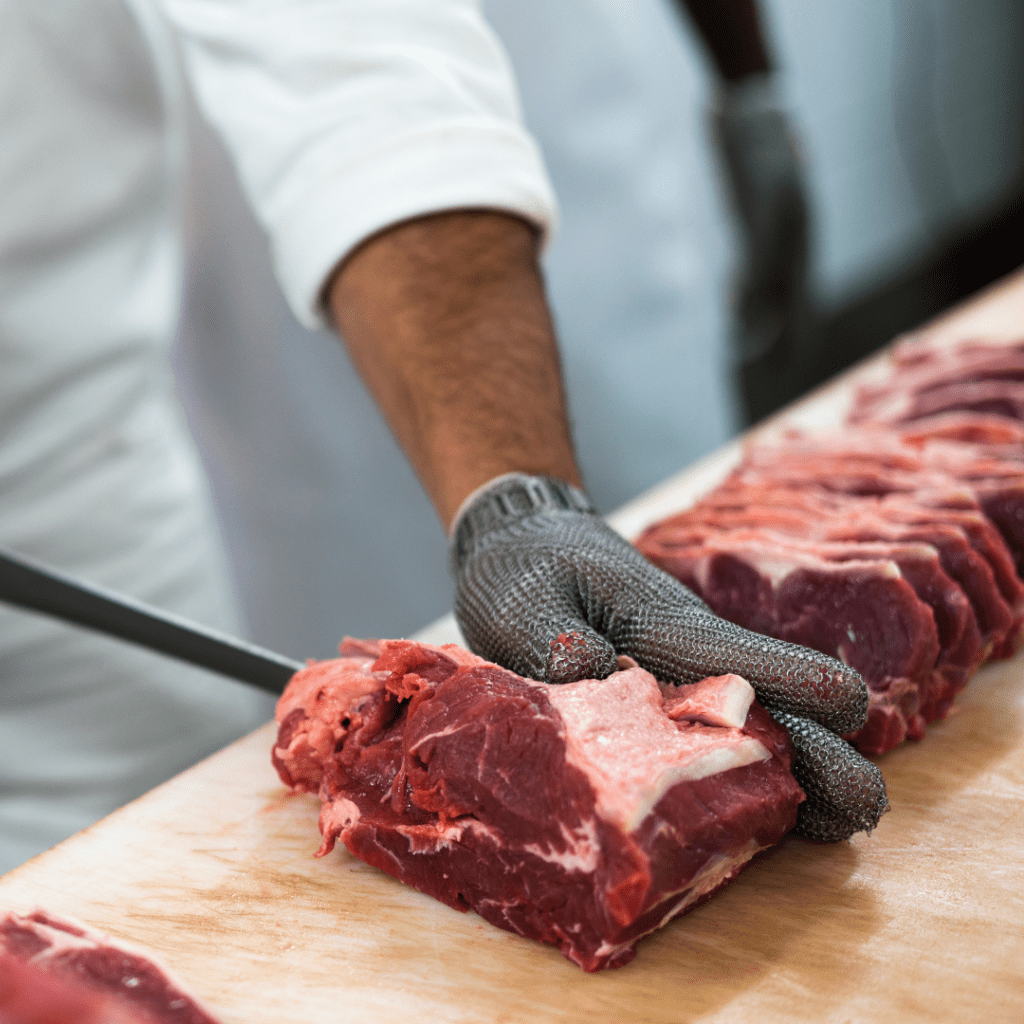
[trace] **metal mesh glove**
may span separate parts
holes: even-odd
[[[510,473],[471,497],[457,518],[451,546],[451,567],[456,580],[455,615],[470,648],[521,675],[556,683],[607,676],[616,669],[618,654],[628,655],[663,682],[681,684],[732,672],[747,678],[768,710],[827,727],[819,732],[851,732],[862,726],[867,714],[868,692],[860,675],[830,656],[750,632],[718,617],[688,589],[649,562],[598,517],[583,494],[565,482]],[[835,736],[832,746],[794,743],[807,774],[809,836],[839,838],[850,822],[865,822],[857,828],[871,828],[861,808],[866,804],[885,810],[884,786],[876,768]],[[857,779],[857,787],[844,789],[833,781],[842,778]]]
[[[871,831],[889,808],[884,781],[878,768],[842,739],[819,724],[808,719],[769,708],[773,719],[788,730],[794,747],[793,773],[808,798],[799,808],[796,831],[808,838],[828,842],[844,840],[859,831]]]

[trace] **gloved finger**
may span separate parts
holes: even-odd
[[[480,656],[502,665],[523,676],[558,684],[589,678],[604,678],[617,669],[617,655],[611,643],[587,623],[571,587],[556,585],[553,574],[523,573],[530,585],[517,581],[510,585],[502,577],[500,564],[492,564],[492,559],[484,556],[474,564],[470,572],[469,584],[459,588],[456,593],[455,614],[469,647]]]
[[[573,682],[583,679],[603,679],[617,669],[617,654],[608,640],[582,622],[577,622],[558,634],[549,644],[549,652],[544,677],[546,682],[556,684]]]
[[[834,658],[811,649],[751,632],[716,616],[701,603],[679,600],[668,607],[653,607],[617,627],[610,636],[616,648],[665,682],[692,683],[709,676],[736,673],[749,681],[761,702],[814,721],[838,733],[855,732],[867,720],[868,690],[860,674]]]
[[[769,709],[771,716],[789,732],[794,748],[793,774],[808,798],[800,809],[795,831],[808,838],[828,842],[844,840],[860,831],[870,832],[889,808],[884,780],[879,769],[845,741],[816,723],[796,715]]]
[[[515,635],[489,628],[484,620],[478,618],[466,619],[471,625],[463,627],[469,647],[480,656],[510,669],[520,675],[554,684],[562,684],[584,679],[603,679],[617,669],[617,655],[611,644],[582,620],[568,617],[556,619],[531,616],[521,621]]]

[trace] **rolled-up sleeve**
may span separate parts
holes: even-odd
[[[228,145],[250,203],[270,237],[276,270],[284,292],[301,322],[312,327],[323,325],[320,295],[331,272],[359,242],[392,224],[423,214],[459,208],[490,208],[520,215],[548,234],[555,218],[555,203],[539,150],[523,125],[511,68],[503,49],[472,0],[161,0],[162,10],[181,41],[186,66],[202,110]]]

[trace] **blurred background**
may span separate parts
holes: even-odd
[[[1024,261],[1024,6],[1008,0],[763,0],[762,15],[779,71],[780,93],[797,132],[810,214],[809,317],[782,367],[741,384],[729,343],[738,234],[707,127],[715,80],[704,48],[670,0],[485,0],[484,8],[516,67],[526,121],[542,145],[561,206],[562,225],[545,258],[584,476],[601,511],[609,511],[722,443],[736,431]],[[274,283],[264,239],[244,205],[227,158],[209,129],[195,116],[189,213],[190,266],[175,365],[183,402],[210,474],[241,603],[254,640],[295,657],[330,657],[342,635],[408,636],[451,607],[445,538],[430,506],[333,336],[299,328]]]

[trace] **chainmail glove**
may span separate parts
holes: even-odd
[[[750,681],[760,701],[793,736],[796,759],[793,770],[808,796],[796,829],[811,838],[835,840],[874,826],[888,807],[879,770],[833,733],[853,732],[866,721],[868,694],[860,675],[833,658],[802,647],[755,634],[718,617],[686,587],[653,565],[598,517],[586,497],[570,484],[549,478],[508,473],[470,496],[456,518],[451,545],[451,567],[456,581],[455,616],[471,650],[524,676],[554,683],[605,677],[616,669],[618,654],[629,656],[663,682],[682,684],[732,672]]]

